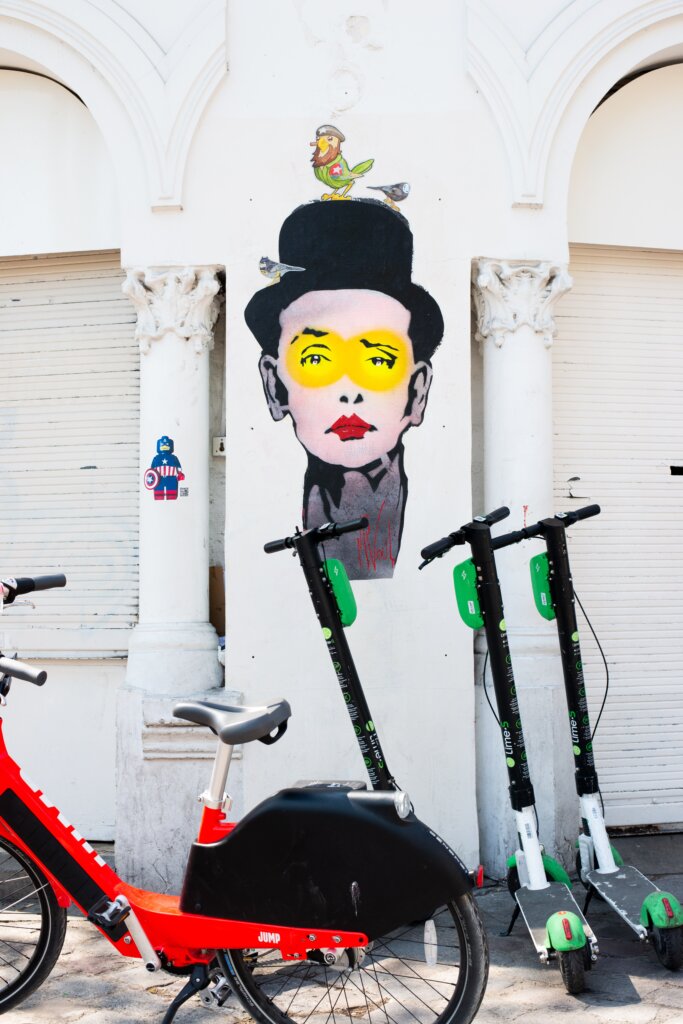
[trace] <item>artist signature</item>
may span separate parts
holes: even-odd
[[[375,525],[371,524],[357,535],[356,539],[360,569],[369,569],[376,571],[379,562],[390,562],[392,569],[395,567],[397,554],[393,552],[392,522],[390,518],[384,527],[381,521],[385,502],[382,502],[376,518]]]

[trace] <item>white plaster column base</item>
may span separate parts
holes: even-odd
[[[535,794],[539,823],[540,840],[547,853],[568,867],[574,867],[574,847],[580,820],[578,799],[574,782],[574,765],[569,733],[567,709],[558,648],[553,636],[529,630],[515,632],[511,630],[508,634],[530,772]],[[500,729],[486,701],[481,682],[486,647],[484,637],[480,635],[475,642],[477,781],[481,859],[487,874],[496,877],[505,877],[507,858],[519,847],[509,798],[508,781]],[[488,695],[495,710],[496,704],[489,662],[486,677]]]
[[[136,625],[130,638],[126,685],[140,688],[151,693],[159,691],[184,698],[188,693],[209,690],[223,685],[223,670],[217,659],[218,639],[214,626],[207,622],[169,624],[143,623]]]
[[[217,739],[209,729],[191,725],[173,717],[172,710],[179,697],[178,693],[149,695],[139,688],[127,685],[119,691],[118,699],[116,868],[123,879],[137,886],[160,892],[180,893],[189,849],[197,834],[201,813],[198,795],[208,787],[217,745]],[[235,802],[234,812],[239,815],[242,802],[242,776],[241,751],[235,750],[227,786]],[[192,700],[206,700],[229,704],[241,704],[242,694],[222,689],[197,692],[188,688],[182,698]]]
[[[116,865],[123,878],[132,884],[162,892],[179,892],[190,844],[196,836],[200,809],[196,798],[208,784],[217,741],[211,732],[174,719],[171,709],[178,700],[193,699],[235,704],[240,695],[223,689],[222,669],[217,659],[217,635],[209,623],[181,623],[163,625],[141,624],[134,629],[130,643],[126,684],[119,690],[117,713],[117,790]],[[231,776],[230,784],[242,784]]]

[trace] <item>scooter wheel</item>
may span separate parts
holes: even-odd
[[[579,994],[585,990],[585,980],[584,949],[572,949],[558,952],[558,956],[560,971],[567,993],[571,995]]]
[[[651,932],[652,945],[661,964],[669,970],[674,971],[680,969],[683,964],[683,926],[662,929],[653,925]]]

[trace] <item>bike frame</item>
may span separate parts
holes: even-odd
[[[255,923],[185,913],[180,910],[179,897],[142,890],[126,884],[68,822],[42,791],[31,786],[7,751],[0,718],[0,834],[31,857],[43,871],[61,906],[66,908],[73,902],[123,956],[142,959],[150,971],[165,965],[180,968],[199,963],[208,964],[214,957],[214,949],[265,948],[279,947],[284,959],[305,959],[309,950],[366,946],[369,940],[366,935],[335,930],[284,927],[272,922]],[[215,809],[205,807],[200,833],[202,843],[211,843],[223,838],[234,825],[215,813]],[[102,927],[91,917],[118,899],[120,906],[128,905],[128,914],[120,923],[111,927]],[[217,761],[224,765],[225,773],[219,770],[224,787],[229,759],[220,748],[228,745],[220,743]]]

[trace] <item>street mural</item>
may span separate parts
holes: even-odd
[[[179,459],[174,453],[174,441],[165,434],[156,441],[156,454],[152,460],[150,468],[145,471],[144,478],[144,484],[147,489],[154,491],[154,500],[177,500],[179,491],[179,482],[185,479]]]
[[[261,259],[260,269],[272,282],[254,294],[245,311],[246,322],[261,346],[260,370],[266,399],[274,421],[291,418],[296,437],[308,455],[303,485],[303,522],[305,527],[368,516],[368,529],[325,544],[326,556],[342,559],[351,579],[391,578],[399,554],[409,485],[404,466],[404,434],[423,422],[432,376],[431,359],[443,335],[443,321],[439,306],[427,291],[412,281],[413,236],[407,220],[398,212],[391,194],[384,200],[347,197],[352,184],[373,165],[370,160],[349,170],[344,160],[337,190],[323,199],[346,199],[335,202],[318,200],[297,208],[283,223],[279,238],[279,260]],[[332,126],[324,125],[317,132],[318,141],[342,143],[345,137]],[[406,182],[395,186],[367,186],[410,193]],[[334,159],[342,161],[339,147]]]

